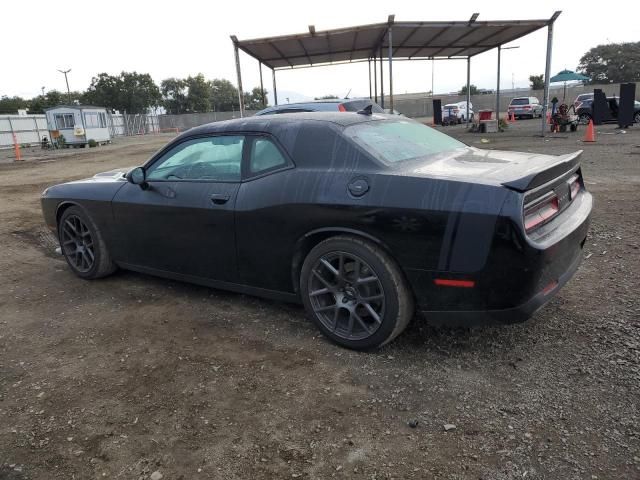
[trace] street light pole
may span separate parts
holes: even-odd
[[[64,74],[65,78],[66,85],[67,89],[68,97],[68,102],[70,106],[71,104],[71,99],[69,86],[67,74],[72,70],[70,69],[66,70],[58,70],[59,72]]]

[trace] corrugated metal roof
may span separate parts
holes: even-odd
[[[383,58],[387,58],[389,42],[387,31],[392,26],[393,59],[446,58],[470,57],[510,42],[529,34],[549,24],[554,19],[493,21],[475,21],[476,15],[470,20],[466,21],[436,22],[392,22],[366,25],[322,31],[316,31],[311,27],[307,33],[243,40],[232,38],[239,48],[269,67],[276,69],[282,69],[335,63],[361,61],[380,54],[381,47]]]

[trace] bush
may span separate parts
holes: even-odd
[[[97,142],[93,139],[89,139],[88,142],[89,147],[92,148],[96,147],[97,146]]]
[[[64,136],[64,135],[60,134],[57,140],[57,141],[59,148],[65,148],[66,144],[66,140]]]
[[[510,126],[504,118],[500,118],[499,120],[499,124],[498,126],[500,131],[504,131],[505,130]]]

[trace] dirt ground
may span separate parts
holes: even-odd
[[[417,318],[397,341],[374,353],[354,353],[329,344],[306,319],[301,307],[125,272],[91,283],[75,277],[52,249],[56,246],[44,229],[38,197],[46,186],[118,167],[140,164],[171,137],[120,139],[112,146],[42,155],[36,150],[26,153],[27,161],[13,164],[5,151],[0,162],[0,479],[264,479],[268,478],[459,479],[640,479],[640,125],[618,135],[613,125],[598,128],[597,144],[581,144],[582,133],[536,138],[539,122],[521,121],[502,134],[487,135],[488,143],[456,126],[444,130],[476,146],[561,154],[584,148],[583,171],[596,201],[591,231],[580,271],[549,305],[524,324],[466,330],[434,329]]]

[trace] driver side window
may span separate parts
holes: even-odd
[[[151,165],[146,173],[147,180],[152,181],[156,180],[165,181],[193,180],[214,181],[241,181],[241,166],[244,136],[221,135],[214,137],[196,138],[182,142],[167,152],[158,160]]]

